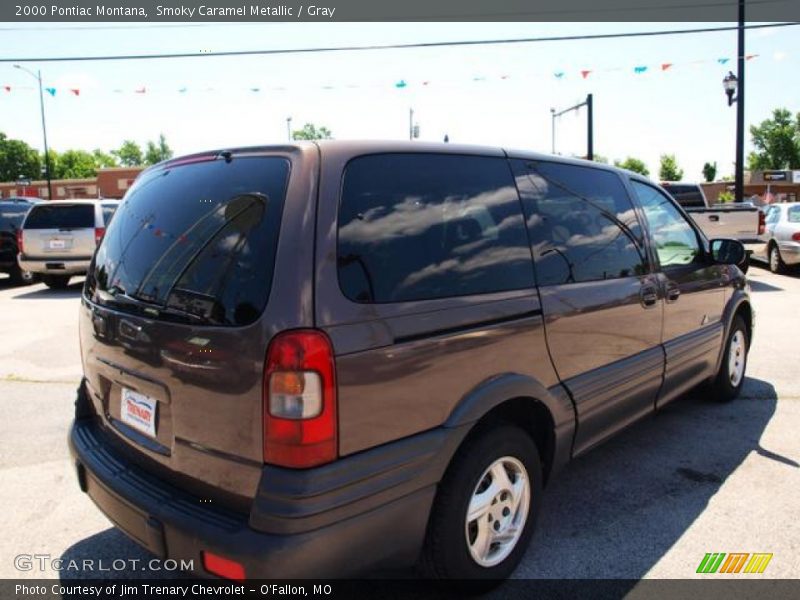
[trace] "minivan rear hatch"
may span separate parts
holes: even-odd
[[[33,206],[27,216],[23,226],[24,254],[29,258],[69,257],[89,259],[96,248],[95,231],[95,206],[91,203],[59,203],[44,203]]]
[[[268,303],[290,164],[286,157],[251,154],[239,156],[227,155],[196,157],[159,165],[144,172],[131,188],[110,223],[87,276],[80,325],[84,369],[89,395],[108,439],[137,463],[215,502],[238,504],[254,495],[263,462],[262,435],[262,375],[268,335],[259,320]]]

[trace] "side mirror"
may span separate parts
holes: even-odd
[[[732,239],[714,239],[710,241],[710,252],[713,260],[717,263],[721,264],[736,265],[742,268],[747,264],[747,254],[744,246],[740,241]]]

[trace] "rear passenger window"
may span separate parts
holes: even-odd
[[[507,161],[502,158],[432,154],[385,154],[360,157],[350,162],[345,172],[339,216],[338,245],[338,274],[343,293],[351,300],[361,303],[381,303],[428,299],[520,289],[534,286],[533,269],[519,200]]]
[[[594,168],[550,162],[514,161],[514,169],[522,196],[536,263],[536,274],[539,285],[556,285],[636,276],[646,272],[646,263],[641,228],[630,200],[620,179],[612,172]]]

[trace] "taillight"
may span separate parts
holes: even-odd
[[[307,468],[335,460],[337,456],[337,395],[334,354],[330,340],[323,332],[315,330],[297,330],[281,333],[273,339],[268,350],[264,371],[263,411],[264,427],[264,462],[290,468]]]
[[[95,239],[96,245],[99,245],[105,233],[105,228],[100,227],[96,227],[95,230]]]
[[[758,235],[760,235],[764,234],[766,228],[765,213],[761,211],[758,211],[759,217],[758,231]]]
[[[800,243],[800,232],[793,233],[791,239],[794,241],[799,241]]]
[[[24,252],[23,247],[23,231],[20,227],[16,231],[16,239],[18,251],[21,255]]]
[[[242,564],[230,559],[215,554],[208,551],[202,551],[201,553],[204,568],[210,573],[224,578],[241,582],[245,582],[245,570]]]

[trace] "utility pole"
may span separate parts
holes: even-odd
[[[745,0],[738,0],[738,32],[737,69],[738,73],[737,88],[736,155],[734,201],[739,202],[743,201],[744,157],[744,134],[745,122],[744,117],[745,97]]]
[[[551,115],[551,154],[555,155],[556,152],[555,147],[555,117],[556,109],[551,107],[550,109]]]
[[[556,112],[556,109],[551,108],[552,122],[552,153],[555,154],[555,119],[569,112],[577,110],[585,106],[587,110],[587,160],[593,160],[594,156],[593,117],[593,94],[589,93],[585,101],[560,111]]]
[[[53,199],[51,179],[51,173],[48,146],[47,140],[45,114],[43,95],[43,88],[41,72],[40,70],[34,73],[18,64],[13,64],[14,68],[24,71],[36,79],[37,79],[39,87],[40,105],[41,118],[42,124],[44,143],[45,167],[45,174],[47,182],[48,194],[48,201]]]
[[[288,141],[292,141],[292,137],[291,128],[292,117],[290,116],[289,118],[288,116],[286,120],[287,124],[287,137]]]

